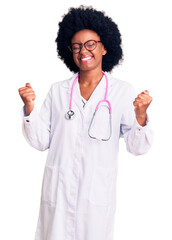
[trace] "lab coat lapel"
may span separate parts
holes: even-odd
[[[73,104],[77,104],[76,105],[82,113],[83,109],[83,104],[81,98],[81,94],[78,79],[74,88],[73,100]]]
[[[92,93],[86,104],[84,108],[83,109],[83,104],[81,98],[81,94],[78,79],[74,88],[72,103],[72,106],[76,105],[79,109],[81,112],[86,111],[93,105],[96,107],[97,103],[101,100],[104,99],[106,88],[106,79],[104,75],[101,80]],[[62,85],[67,88],[67,95],[68,93],[71,97],[71,93],[72,85],[74,80],[78,74],[77,72],[68,82],[64,81],[66,82]],[[107,73],[106,74],[108,78],[108,94],[111,84],[111,75]],[[108,100],[108,96],[107,94],[107,98]],[[69,98],[70,100],[70,97]]]
[[[85,106],[85,108],[89,108],[91,105],[95,105],[96,103],[96,106],[98,102],[104,98],[106,86],[106,80],[104,76],[102,78],[92,93]]]
[[[99,103],[97,102],[104,98],[105,91],[106,85],[106,81],[104,75],[101,80],[92,93],[86,104],[84,108],[83,109],[83,104],[81,99],[81,95],[79,83],[78,80],[76,83],[73,96],[73,100],[76,105],[77,105],[81,112],[86,112],[92,105],[96,105],[93,103],[97,103],[95,104]]]
[[[72,106],[73,111],[75,107],[76,106],[82,111],[83,106],[82,104],[80,90],[78,81],[77,81],[74,87],[73,91]],[[69,100],[68,107],[70,103],[71,92],[72,86],[75,79],[78,75],[78,73],[77,73],[73,75],[73,77],[63,82],[62,87],[64,87],[66,90],[67,97]]]
[[[106,79],[104,75],[101,80],[92,93],[86,104],[84,108],[86,112],[88,110],[90,110],[88,109],[92,106],[94,106],[94,110],[100,100],[103,100],[105,96],[106,86]],[[111,80],[111,75],[107,73],[106,74],[108,78],[108,93],[109,93],[110,88],[112,83]],[[107,93],[107,98],[108,100],[108,95]]]

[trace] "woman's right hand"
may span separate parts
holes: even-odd
[[[36,98],[35,92],[33,90],[30,84],[31,83],[26,83],[25,87],[23,87],[18,89],[20,97],[21,97],[25,105],[25,109],[27,116],[30,115],[30,114],[32,111],[34,107],[34,101]]]

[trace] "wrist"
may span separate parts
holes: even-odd
[[[138,125],[145,126],[146,124],[146,117],[147,117],[146,113],[142,114],[136,114],[136,118],[138,123],[140,124]]]
[[[25,105],[25,112],[28,117],[32,111],[34,107],[34,104],[29,104]]]

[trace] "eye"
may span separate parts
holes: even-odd
[[[95,46],[95,42],[93,41],[88,41],[90,42],[86,43],[86,47],[94,47]]]
[[[80,45],[78,44],[73,44],[72,46],[72,50],[76,50],[80,49]]]

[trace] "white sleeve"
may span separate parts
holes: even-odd
[[[40,112],[39,114],[35,108],[35,107],[28,117],[27,115],[26,117],[24,106],[22,110],[23,120],[22,128],[23,134],[29,144],[33,147],[41,151],[43,151],[49,148],[50,142],[51,122],[51,97],[52,99],[51,88],[41,108]]]
[[[147,114],[146,124],[144,127],[140,126],[136,119],[134,109],[133,102],[136,96],[136,94],[133,87],[132,86],[128,89],[128,93],[125,96],[125,100],[126,102],[121,121],[120,130],[120,136],[124,138],[126,145],[127,150],[131,153],[135,155],[139,155],[144,154],[148,152],[152,144],[153,140],[153,133],[150,127],[150,124],[148,115]]]

